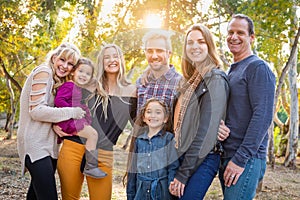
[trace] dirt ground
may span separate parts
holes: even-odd
[[[16,139],[5,140],[0,135],[0,200],[5,200],[9,199],[14,200],[19,200],[26,199],[26,193],[30,180],[28,173],[23,177],[21,177],[20,161],[19,160],[16,147]],[[296,200],[300,199],[300,168],[299,164],[296,170],[291,170],[284,167],[279,163],[275,165],[275,169],[268,168],[265,175],[262,192],[258,193],[255,200]],[[121,183],[125,170],[126,156],[126,152],[121,149],[122,143],[120,141],[115,147],[114,159],[114,170],[113,191],[113,195],[112,199],[119,200],[126,199],[125,189]],[[216,177],[204,200],[222,200],[222,195],[219,183]],[[87,187],[84,184],[82,192],[82,200],[88,199]],[[57,186],[59,195],[60,197],[59,180],[57,176]],[[119,140],[124,141],[127,135],[123,135],[123,139]]]

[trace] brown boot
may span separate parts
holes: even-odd
[[[108,175],[99,168],[98,167],[98,152],[99,151],[95,150],[90,151],[86,150],[85,153],[86,162],[85,167],[83,173],[84,175],[89,176],[95,178],[102,178]]]

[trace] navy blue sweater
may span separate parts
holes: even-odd
[[[230,95],[228,105],[226,120],[226,124],[230,129],[230,136],[224,142],[225,158],[231,158],[234,163],[241,167],[245,167],[247,162],[251,157],[265,159],[267,150],[268,139],[268,135],[267,131],[273,119],[273,108],[275,88],[275,77],[267,63],[255,55],[251,55],[243,60],[236,63],[232,64],[228,75],[230,88]]]

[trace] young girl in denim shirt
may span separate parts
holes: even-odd
[[[143,199],[160,200],[162,199],[167,200],[173,198],[168,189],[170,183],[174,178],[176,170],[179,165],[179,163],[174,141],[174,135],[170,132],[169,111],[165,103],[151,97],[145,104],[141,110],[135,124],[134,131],[134,136],[131,142],[128,162],[127,183],[127,200],[134,200]]]

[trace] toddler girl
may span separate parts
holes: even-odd
[[[81,137],[86,138],[86,144],[85,146],[86,150],[85,154],[86,162],[83,172],[84,175],[93,177],[94,178],[102,178],[106,176],[106,173],[101,170],[98,166],[98,153],[96,149],[96,146],[98,138],[98,134],[96,130],[90,125],[92,121],[90,112],[86,104],[84,94],[90,93],[83,87],[87,87],[93,79],[94,67],[93,63],[89,59],[85,58],[81,58],[76,66],[71,74],[71,79],[60,86],[57,91],[56,97],[54,102],[56,107],[81,107],[86,113],[85,117],[80,119],[72,119],[56,123],[61,127],[62,131],[71,135],[77,135]]]

